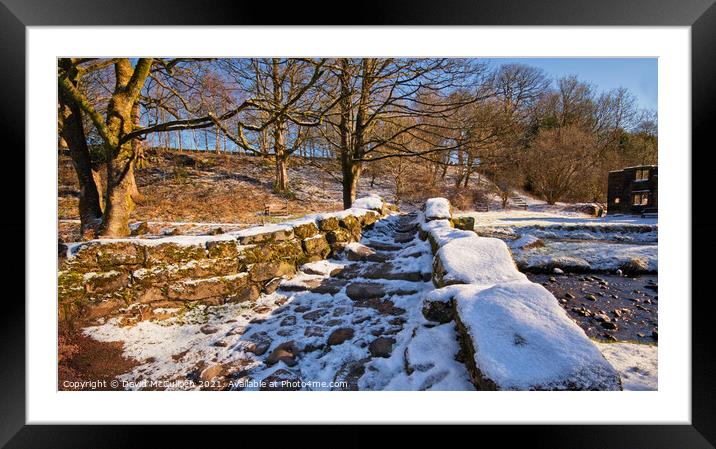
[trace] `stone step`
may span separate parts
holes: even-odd
[[[397,251],[403,248],[401,246],[388,243],[373,241],[367,241],[365,245],[376,250],[385,251]]]

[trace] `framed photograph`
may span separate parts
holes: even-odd
[[[3,317],[0,445],[11,448],[158,446],[188,443],[177,424],[199,436],[266,435],[265,425],[332,425],[316,431],[334,435],[340,425],[407,424],[417,436],[444,431],[424,425],[464,424],[456,431],[492,436],[513,445],[538,444],[548,447],[711,448],[716,440],[710,321],[714,312],[706,282],[712,243],[710,152],[705,149],[715,102],[716,7],[711,0],[659,5],[649,2],[456,2],[450,5],[392,2],[318,20],[315,11],[332,11],[335,4],[294,5],[278,11],[254,4],[145,1],[143,5],[1,0],[0,26],[4,67],[0,124],[14,151],[8,151],[6,242],[18,245],[2,258],[9,290]],[[278,436],[310,435],[308,429],[278,427]]]

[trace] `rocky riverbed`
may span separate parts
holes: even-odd
[[[582,327],[589,337],[604,341],[628,341],[651,344],[658,342],[658,275],[645,275],[633,277],[601,274],[566,274],[528,274],[530,279],[543,285],[557,298],[562,306],[575,321]]]

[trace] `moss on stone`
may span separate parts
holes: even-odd
[[[295,226],[293,230],[295,237],[301,240],[315,236],[319,231],[317,227],[314,223],[305,223],[307,224],[302,224]]]
[[[292,239],[294,236],[294,232],[292,228],[280,229],[282,230],[259,233],[238,237],[238,242],[243,245],[256,244],[269,243],[283,241]]]
[[[237,242],[234,240],[222,241],[207,241],[206,246],[207,254],[209,258],[236,258],[238,254],[237,246]]]
[[[335,217],[326,217],[328,218],[318,219],[318,226],[319,230],[324,231],[331,231],[336,230],[340,227],[339,220]]]
[[[181,245],[174,243],[164,243],[158,245],[146,247],[146,266],[153,266],[158,264],[175,263],[185,263],[194,260],[198,260],[206,258],[207,254],[206,248],[202,245]]]
[[[471,231],[474,230],[475,224],[475,218],[471,216],[464,216],[460,217],[453,217],[451,220],[453,227],[458,229]]]
[[[351,241],[351,234],[345,229],[341,228],[330,231],[326,233],[326,238],[329,244],[333,245],[337,243],[346,243]]]

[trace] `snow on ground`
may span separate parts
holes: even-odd
[[[638,391],[647,390],[658,390],[658,346],[632,343],[597,343],[598,346],[602,353],[615,369],[620,373],[624,390],[634,390]]]
[[[461,286],[455,297],[457,312],[476,348],[474,356],[476,365],[486,377],[505,390],[552,389],[565,389],[573,385],[580,389],[618,390],[617,374],[580,327],[570,319],[559,305],[552,294],[540,285],[526,280],[499,284],[489,288],[473,285]]]
[[[615,271],[625,264],[635,259],[639,259],[645,263],[649,272],[658,272],[658,245],[639,245],[604,243],[546,241],[544,247],[524,249],[520,248],[513,248],[515,260],[520,268],[531,269],[556,266],[566,268],[578,268],[583,271]]]
[[[503,210],[487,212],[469,212],[456,215],[475,217],[475,231],[480,235],[496,237],[508,242],[520,269],[538,271],[555,267],[585,271],[615,271],[623,265],[636,259],[650,272],[658,272],[658,219],[624,215],[596,218],[568,210],[568,205],[556,205],[546,210]]]
[[[108,320],[105,324],[84,329],[85,333],[100,341],[123,341],[125,355],[139,361],[140,365],[119,378],[130,383],[128,389],[143,389],[142,380],[167,381],[169,389],[200,389],[200,385],[186,380],[202,380],[218,370],[235,379],[260,381],[280,371],[311,384],[302,388],[317,390],[335,389],[334,381],[347,381],[349,389],[392,390],[434,389],[441,390],[473,390],[464,365],[454,360],[459,350],[453,324],[435,326],[423,317],[420,308],[422,296],[433,288],[431,282],[368,276],[371,269],[386,268],[383,262],[353,262],[342,259],[307,263],[296,277],[282,282],[278,290],[270,295],[262,294],[256,303],[229,304],[210,308],[199,306],[166,321],[145,321],[130,327],[121,327],[117,320]],[[429,273],[432,260],[428,243],[415,239],[398,250],[376,251],[389,256],[396,269],[392,273]],[[361,244],[395,245],[394,230],[404,223],[406,217],[392,216],[377,223],[373,229],[365,233]],[[348,287],[356,283],[367,283],[384,291],[386,295],[359,300],[348,296]],[[298,353],[294,360],[270,364],[269,358],[279,345],[293,341]],[[340,329],[352,331],[343,342],[328,344],[328,340]],[[329,275],[337,269],[347,270],[347,275]],[[258,385],[249,384],[246,389],[259,389]],[[317,281],[325,285],[314,288]]]

